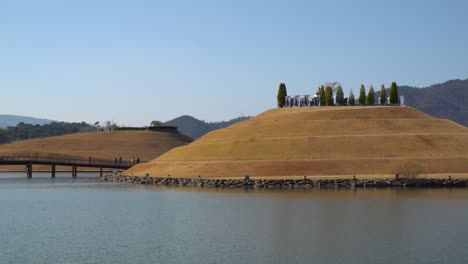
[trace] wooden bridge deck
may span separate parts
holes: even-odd
[[[125,161],[100,159],[79,157],[47,153],[9,153],[5,154],[0,154],[0,165],[22,165],[26,166],[27,177],[32,177],[32,165],[50,165],[51,169],[52,177],[55,177],[56,166],[70,166],[72,169],[72,177],[77,177],[77,167],[95,168],[99,169],[102,177],[103,168],[110,169],[118,169],[125,170],[136,164],[136,163],[129,161]]]

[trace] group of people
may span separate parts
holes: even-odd
[[[134,165],[140,163],[140,159],[138,156],[135,160],[135,157],[132,157],[131,161],[132,165]],[[122,163],[122,157],[119,157],[119,159],[117,159],[117,156],[114,160],[115,165],[121,165]]]
[[[140,162],[140,158],[138,156],[136,160],[135,159],[133,156],[131,160],[132,164],[133,165],[141,163]]]
[[[114,165],[121,165],[122,163],[122,157],[117,158],[116,156],[114,160]],[[140,163],[140,159],[138,156],[135,160],[135,157],[132,157],[131,161],[132,165],[138,164]],[[89,163],[91,164],[93,161],[93,159],[90,155],[89,157]]]

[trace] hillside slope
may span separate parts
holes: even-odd
[[[269,110],[252,119],[237,123],[227,128],[210,132],[189,145],[173,149],[150,163],[136,166],[125,172],[140,175],[147,173],[154,175],[170,175],[176,177],[241,177],[247,173],[253,176],[349,175],[361,174],[393,174],[404,164],[420,168],[422,173],[432,174],[439,173],[468,173],[468,129],[451,121],[435,118],[409,107],[324,107],[275,109]]]
[[[186,136],[179,133],[169,133],[145,131],[112,131],[110,132],[98,132],[80,133],[62,136],[35,139],[8,144],[0,145],[0,154],[6,154],[16,152],[37,152],[52,153],[84,157],[86,158],[90,156],[97,158],[108,159],[113,159],[116,157],[121,157],[125,160],[129,160],[133,157],[139,157],[142,161],[147,160],[151,160],[173,148],[185,145],[191,142],[191,139]]]

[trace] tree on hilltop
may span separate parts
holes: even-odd
[[[382,105],[386,104],[387,97],[386,94],[386,90],[384,84],[382,84],[380,92],[380,104],[382,104]]]
[[[328,86],[325,89],[325,102],[327,106],[331,106],[334,105],[333,95],[333,91],[332,87]]]
[[[320,85],[319,92],[320,106],[325,106],[326,104],[326,102],[325,89],[323,85],[321,87]]]
[[[398,104],[399,100],[398,92],[397,87],[397,85],[395,81],[393,82],[392,82],[390,90],[390,104]]]
[[[350,106],[354,106],[355,104],[355,97],[353,92],[351,89],[348,101],[348,105]]]
[[[366,105],[374,105],[375,103],[375,94],[373,86],[371,85],[368,93],[366,99]]]
[[[153,120],[150,124],[151,127],[155,127],[163,125],[162,124],[162,122],[157,120]]]
[[[285,83],[280,83],[278,90],[277,99],[277,104],[279,108],[280,108],[284,107],[286,99],[287,93],[287,91]]]
[[[336,104],[339,105],[344,105],[344,95],[343,90],[341,86],[342,85],[338,85],[336,93]]]
[[[365,105],[366,97],[366,93],[364,84],[363,86],[362,84],[360,88],[360,92],[359,96],[358,101],[360,105]]]

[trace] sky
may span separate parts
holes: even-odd
[[[274,1],[202,1],[113,0],[43,1],[1,0],[0,7],[0,114],[13,114],[67,121],[81,121],[90,122],[111,120],[121,125],[132,126],[148,125],[152,120],[164,121],[186,114],[208,121],[226,120],[242,115],[256,115],[276,105],[276,94],[280,82],[285,82],[289,94],[311,94],[324,82],[341,81],[346,94],[352,89],[357,92],[361,84],[379,89],[382,83],[388,87],[393,80],[400,85],[423,87],[453,79],[468,79],[468,1],[355,0],[351,1]]]

